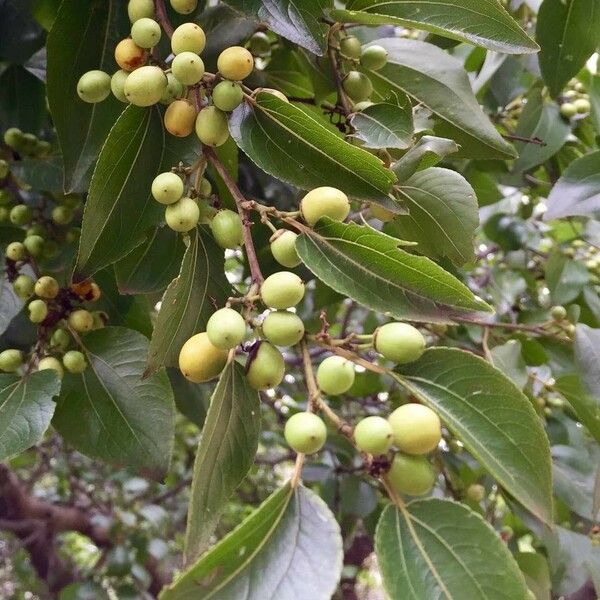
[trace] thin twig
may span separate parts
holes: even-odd
[[[329,29],[328,44],[328,55],[329,57],[338,95],[338,102],[343,108],[346,114],[349,114],[352,110],[347,96],[344,90],[335,48],[332,43],[333,37],[340,28],[340,24],[335,24]]]
[[[155,0],[155,5],[156,17],[163,30],[165,31],[169,38],[171,38],[174,31],[174,29],[171,23],[167,14],[165,5],[164,0]]]

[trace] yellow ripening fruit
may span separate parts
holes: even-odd
[[[177,137],[186,137],[191,134],[194,129],[195,122],[197,114],[196,109],[193,103],[187,100],[174,100],[166,109],[164,117],[164,124],[168,132]]]
[[[141,48],[130,38],[127,38],[120,41],[115,48],[115,59],[120,68],[126,71],[131,72],[143,65],[145,61],[145,51]]]
[[[198,0],[170,0],[171,7],[179,14],[189,14],[193,12],[197,8]]]
[[[129,0],[127,8],[129,18],[132,24],[133,23],[142,18],[154,18],[155,12],[153,0]]]
[[[217,60],[217,67],[220,74],[226,79],[237,81],[244,79],[251,73],[254,67],[254,60],[252,55],[247,49],[240,46],[232,46],[222,51]]]
[[[167,78],[161,68],[156,66],[143,66],[130,73],[125,81],[124,88],[124,94],[128,101],[136,106],[145,107],[153,105],[159,102],[167,86]]]
[[[314,189],[307,193],[302,199],[300,205],[300,210],[303,218],[309,225],[314,226],[321,217],[327,216],[336,221],[342,221],[348,216],[350,209],[350,203],[346,194],[339,189],[327,186],[323,186]]]
[[[195,383],[199,383],[208,381],[218,376],[225,366],[227,361],[228,351],[220,349],[213,345],[210,341],[206,332],[201,332],[191,337],[182,347],[179,356],[179,367],[183,375],[189,380]]]
[[[64,375],[64,371],[62,363],[54,357],[49,356],[41,359],[38,364],[38,371],[47,370],[54,370],[57,374],[61,380]]]
[[[171,39],[171,47],[174,54],[176,55],[182,52],[192,52],[198,54],[202,52],[206,44],[206,37],[202,28],[195,23],[184,23],[176,28]]]
[[[441,422],[437,414],[427,406],[414,403],[409,403],[399,407],[390,414],[388,419],[393,432],[395,445],[405,453],[413,455],[425,454],[434,450],[438,445],[442,437]]]

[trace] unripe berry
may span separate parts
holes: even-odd
[[[125,83],[129,74],[126,70],[119,69],[112,75],[110,83],[110,88],[114,96],[121,102],[127,103],[128,101],[125,95],[124,88]]]
[[[564,117],[570,119],[577,114],[577,109],[574,104],[570,102],[567,102],[560,105],[560,114]]]
[[[383,222],[389,222],[393,220],[395,216],[393,212],[390,211],[375,203],[370,203],[370,209],[371,215],[376,218]]]
[[[199,207],[195,201],[188,197],[183,197],[177,202],[166,207],[165,212],[165,219],[168,226],[175,231],[182,233],[189,231],[195,227],[198,223],[200,215]]]
[[[77,309],[70,314],[68,318],[68,324],[77,332],[88,332],[92,330],[94,326],[94,319],[91,313],[84,309]]]
[[[41,298],[47,299],[51,299],[55,298],[58,294],[60,287],[56,279],[50,276],[42,276],[35,282],[34,291],[37,296]]]
[[[233,249],[238,247],[242,244],[243,238],[243,226],[242,221],[238,213],[228,209],[224,209],[217,212],[210,223],[210,227],[216,242],[221,247],[227,249]]]
[[[324,393],[331,395],[336,395],[346,393],[352,386],[355,379],[355,373],[354,366],[352,362],[340,356],[335,355],[327,358],[321,362],[317,370],[316,380],[319,387]]]
[[[190,135],[194,129],[195,122],[197,114],[194,104],[186,99],[173,101],[167,108],[164,117],[164,125],[168,132],[177,137],[186,137]]]
[[[67,225],[73,220],[74,214],[72,209],[66,206],[59,206],[54,207],[51,214],[52,219],[55,224],[60,225]]]
[[[373,45],[363,49],[360,56],[360,64],[366,68],[373,70],[378,70],[384,67],[387,62],[388,54],[386,49],[379,45]]]
[[[256,390],[265,390],[275,387],[280,384],[283,379],[285,372],[285,364],[284,359],[280,351],[270,343],[265,341],[260,341],[249,357],[246,364],[246,376],[249,384]]]
[[[18,276],[13,283],[13,288],[17,296],[22,299],[26,299],[30,297],[34,292],[34,287],[35,283],[32,277],[23,274]]]
[[[167,85],[167,79],[161,68],[154,66],[143,66],[130,73],[125,82],[124,89],[125,96],[129,102],[137,106],[144,107],[150,106],[159,102]]]
[[[373,91],[372,84],[368,76],[358,71],[350,71],[343,80],[343,88],[348,95],[353,101],[358,102],[368,100]]]
[[[378,416],[369,416],[358,422],[354,430],[354,439],[359,450],[374,455],[381,455],[387,453],[393,442],[393,436],[392,429],[388,421],[382,417]]]
[[[144,17],[134,22],[131,29],[131,36],[134,42],[140,47],[146,49],[150,49],[157,45],[161,37],[161,29],[159,24],[153,19]]]
[[[442,436],[440,419],[434,411],[424,405],[413,403],[409,403],[399,407],[390,414],[388,419],[393,432],[395,445],[405,453],[414,455],[425,454],[437,448]]]
[[[212,100],[214,105],[219,109],[223,111],[228,112],[233,110],[240,105],[243,99],[243,90],[239,84],[231,81],[222,81],[214,87],[212,94]]]
[[[466,495],[468,499],[474,502],[478,503],[482,501],[485,497],[486,493],[485,487],[480,484],[471,484],[467,489]]]
[[[400,364],[410,363],[419,359],[425,350],[426,343],[422,334],[414,327],[406,323],[392,322],[381,326],[375,330],[373,341],[375,349],[387,359]]]
[[[154,0],[129,0],[127,9],[130,22],[134,23],[141,18],[153,18],[155,14],[154,4]]]
[[[10,148],[16,149],[21,146],[22,141],[23,137],[23,132],[18,128],[14,127],[10,127],[5,131],[4,136],[4,141]]]
[[[29,223],[32,218],[32,212],[31,208],[27,205],[23,204],[18,204],[11,209],[9,218],[12,223],[16,225],[25,225]]]
[[[179,356],[179,367],[183,375],[189,380],[195,383],[199,383],[208,381],[216,377],[223,369],[227,361],[228,352],[215,347],[210,341],[206,332],[201,332],[191,337],[182,347]]]
[[[309,225],[314,226],[321,217],[327,216],[336,221],[343,221],[349,213],[350,209],[349,199],[345,193],[333,187],[323,186],[314,189],[306,194],[302,199],[300,205],[300,210],[303,218]]]
[[[359,59],[361,55],[361,51],[362,45],[360,41],[357,37],[353,36],[348,36],[341,39],[339,43],[341,53],[346,57],[354,59]]]
[[[199,82],[202,78],[205,72],[204,64],[202,60],[197,54],[190,52],[182,52],[173,59],[171,67],[173,75],[182,83],[188,85],[193,85]]]
[[[296,250],[295,243],[298,235],[289,230],[281,229],[276,231],[270,239],[270,248],[273,255],[277,262],[283,266],[290,268],[298,266],[301,262]]]
[[[131,72],[143,65],[145,60],[145,51],[141,48],[130,38],[127,38],[120,41],[115,48],[115,60],[121,69]]]
[[[161,103],[167,105],[171,103],[175,100],[180,98],[184,95],[186,88],[171,72],[166,74],[167,80],[167,85],[160,100]]]
[[[244,318],[236,311],[228,307],[217,310],[209,319],[207,325],[206,332],[211,343],[218,348],[228,350],[237,346],[244,340],[246,333],[246,324]]]
[[[82,100],[88,103],[95,103],[103,101],[109,95],[111,88],[111,79],[108,74],[100,70],[92,70],[83,74],[79,80],[77,86],[77,93]]]
[[[432,466],[425,457],[404,455],[405,454],[397,453],[394,458],[390,469],[387,474],[387,478],[395,491],[401,494],[407,494],[413,496],[419,496],[424,495],[431,491],[435,482],[435,473]]]
[[[62,360],[63,364],[67,371],[74,374],[78,374],[83,372],[87,367],[87,363],[84,354],[78,351],[72,350],[65,353]]]
[[[235,81],[241,80],[247,77],[252,72],[254,65],[254,60],[252,54],[245,48],[238,46],[232,46],[222,51],[217,60],[217,67],[219,72],[223,78]]]
[[[29,254],[33,257],[38,257],[42,254],[44,247],[44,240],[41,236],[37,235],[27,235],[23,242],[23,243]]]
[[[199,210],[200,212],[199,223],[206,224],[210,224],[217,212],[217,210],[212,206],[204,199],[200,199],[198,203]]]
[[[16,349],[8,349],[0,352],[0,371],[10,372],[14,372],[21,366],[23,361],[23,357],[22,352]]]
[[[271,312],[267,315],[262,324],[262,331],[265,337],[273,344],[279,346],[291,346],[299,342],[304,335],[305,329],[304,325],[299,316],[291,312],[281,310]]]
[[[197,6],[197,0],[170,0],[170,4],[175,11],[180,14],[189,14],[196,10]]]
[[[37,299],[30,302],[28,306],[29,316],[30,321],[37,324],[43,322],[46,318],[48,314],[48,308],[44,300]]]
[[[591,105],[589,100],[583,98],[579,98],[573,103],[578,114],[584,114],[589,113],[591,109]]]
[[[57,328],[53,333],[50,339],[50,346],[55,349],[63,351],[67,349],[70,344],[70,335],[65,329],[61,328]]]
[[[64,370],[62,365],[60,361],[54,357],[44,357],[39,361],[38,366],[38,371],[47,370],[53,370],[57,373],[58,377],[62,379],[64,374]]]
[[[551,311],[551,315],[554,320],[559,321],[566,319],[567,315],[567,311],[564,306],[556,306],[552,307]]]
[[[5,251],[6,257],[14,261],[19,261],[24,259],[26,255],[26,249],[23,243],[19,242],[13,242],[8,244]]]
[[[200,182],[198,192],[201,198],[207,198],[211,196],[212,190],[212,186],[209,180],[203,177]]]
[[[226,114],[213,106],[208,106],[201,110],[197,116],[195,128],[198,137],[202,143],[210,146],[217,147],[225,143],[229,137],[229,133],[228,122]]]
[[[182,180],[177,174],[170,172],[165,172],[156,176],[152,183],[151,192],[154,198],[162,204],[172,204],[176,202],[182,197],[184,190],[184,185]]]
[[[35,152],[37,156],[42,157],[46,156],[50,152],[52,147],[50,143],[48,141],[42,140],[38,140],[37,144],[36,145]]]
[[[204,49],[206,44],[206,37],[202,28],[195,23],[184,23],[176,28],[171,39],[171,46],[172,50],[175,55],[185,52],[191,52],[199,55]]]
[[[304,282],[296,274],[286,271],[282,271],[273,274],[266,278],[262,284],[260,289],[260,293],[262,300],[267,307],[278,309],[286,309],[295,306],[301,301],[304,296],[305,290]]]
[[[2,180],[6,178],[10,171],[10,168],[8,163],[6,160],[0,159],[0,180]]]
[[[271,52],[271,44],[268,35],[263,32],[257,32],[251,36],[248,44],[250,52],[256,56],[268,56]]]
[[[301,412],[295,414],[287,420],[284,430],[284,436],[289,446],[298,453],[311,454],[317,452],[324,446],[327,435],[327,430],[325,424],[321,418],[313,413],[305,412]]]

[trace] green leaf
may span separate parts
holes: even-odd
[[[230,496],[242,481],[253,463],[257,449],[260,430],[260,400],[257,392],[250,387],[245,376],[244,367],[233,361],[225,368],[213,393],[195,461],[188,516],[184,556],[184,564],[189,564],[207,549]]]
[[[44,44],[44,33],[38,22],[33,18],[30,3],[23,0],[1,0],[0,5],[0,59],[3,61],[16,62],[20,63],[25,61]]]
[[[375,547],[382,573],[384,586],[390,598],[409,600],[441,599],[448,600],[460,599],[495,600],[526,600],[527,590],[523,576],[508,549],[491,527],[482,517],[465,506],[449,500],[431,498],[412,502],[402,509],[389,504],[382,513],[376,530]]]
[[[600,0],[544,0],[539,10],[536,28],[536,38],[540,47],[539,62],[543,78],[552,96],[557,96],[572,77],[576,75],[593,53],[600,38]]]
[[[461,148],[461,155],[476,158],[514,158],[516,154],[513,147],[503,139],[481,109],[474,95],[466,72],[461,62],[434,45],[419,41],[394,38],[383,38],[370,43],[383,46],[388,52],[388,63],[379,71],[366,71],[375,86],[374,98],[383,100],[392,93],[405,93],[414,100],[415,104],[421,104],[432,112],[440,121],[437,127],[441,136],[454,139]]]
[[[165,135],[161,113],[158,108],[144,109],[130,105],[122,114],[112,129],[101,151],[92,179],[83,217],[81,236],[74,278],[79,279],[89,277],[98,270],[124,257],[146,238],[147,230],[164,219],[164,207],[154,200],[150,191],[153,179],[159,172],[188,159],[193,140]]]
[[[130,26],[122,2],[115,0],[108,0],[101,2],[94,0],[63,0],[47,40],[48,65],[47,76],[47,90],[49,106],[60,143],[64,164],[64,187],[67,192],[86,190],[93,167],[105,139],[124,106],[111,94],[103,103],[91,104],[83,102],[77,95],[76,88],[79,77],[89,70],[98,69],[111,73],[115,70],[114,47],[120,40],[128,35]]]
[[[114,265],[115,273],[119,290],[123,294],[143,294],[163,292],[168,285],[178,274],[184,253],[185,247],[181,240],[181,236],[167,227],[157,227],[143,243]]]
[[[453,140],[432,136],[425,135],[397,161],[392,166],[392,171],[397,175],[399,182],[404,182],[418,171],[423,170],[436,165],[444,158],[450,154],[458,152],[459,148],[457,144]]]
[[[546,557],[541,554],[533,552],[519,552],[515,554],[515,559],[525,578],[527,586],[535,595],[536,600],[551,600],[551,586],[550,575]]]
[[[522,347],[520,341],[511,339],[504,344],[496,346],[491,350],[491,354],[493,361],[493,365],[507,376],[518,388],[522,390],[529,380],[526,363],[522,355]]]
[[[8,327],[13,318],[20,312],[24,304],[22,300],[15,294],[12,283],[9,281],[4,272],[0,272],[0,334],[2,334]]]
[[[556,382],[556,388],[568,402],[575,412],[577,418],[588,430],[593,437],[600,443],[600,398],[592,396],[589,391],[585,389],[580,375],[573,374],[560,377]]]
[[[546,203],[548,208],[544,215],[544,220],[556,219],[571,216],[580,216],[596,218],[600,217],[600,150],[584,156],[570,163],[552,189]]]
[[[342,541],[338,524],[324,502],[313,492],[303,487],[291,489],[289,484],[273,494],[241,524],[215,546],[160,594],[160,600],[188,600],[193,597],[208,600],[237,600],[241,598],[289,600],[297,600],[300,596],[314,600],[330,600],[338,584],[342,567]]]
[[[416,173],[398,187],[398,197],[408,208],[410,214],[397,216],[387,231],[404,240],[416,242],[418,252],[434,259],[448,258],[458,266],[474,259],[474,233],[479,224],[478,205],[474,190],[462,175],[454,171],[436,167],[432,167]]]
[[[24,451],[41,441],[46,430],[50,424],[55,407],[54,396],[58,395],[60,388],[60,380],[54,371],[45,370],[36,372],[22,378],[18,375],[8,374],[0,374],[0,460],[4,461]]]
[[[59,155],[54,155],[43,159],[25,158],[19,161],[16,161],[11,164],[11,172],[25,184],[31,186],[33,189],[59,193],[62,193],[63,187],[63,180],[62,157]]]
[[[212,384],[201,385],[192,383],[184,377],[178,368],[168,368],[167,372],[173,392],[176,406],[179,411],[200,428],[202,428],[205,421],[207,412],[209,407],[209,394],[211,390]]]
[[[152,373],[164,366],[177,366],[179,353],[182,346],[192,335],[204,330],[208,319],[214,311],[215,306],[223,306],[231,291],[224,274],[224,261],[223,252],[216,244],[211,234],[201,226],[196,232],[191,232],[189,245],[182,261],[179,276],[170,283],[163,297],[160,309],[150,343],[146,373]]]
[[[364,147],[377,149],[386,148],[408,149],[412,143],[412,137],[414,130],[412,112],[412,108],[408,100],[404,106],[390,103],[381,103],[372,105],[361,111],[354,114],[350,117],[350,123],[355,130],[354,137],[363,142]]]
[[[396,369],[396,379],[412,394],[436,411],[449,429],[462,440],[466,447],[505,489],[542,521],[552,524],[552,500],[549,444],[540,420],[526,396],[503,374],[481,358],[462,350],[445,348],[434,348],[427,351],[419,361]]]
[[[169,465],[174,433],[174,414],[173,397],[167,376],[164,372],[142,379],[148,342],[142,334],[120,327],[108,327],[88,333],[81,342],[89,367],[80,375],[65,374],[62,389],[52,424],[65,440],[85,455],[118,465],[140,469],[157,479],[164,475]]]
[[[476,2],[465,2],[465,0],[391,0],[384,2],[380,0],[353,0],[347,4],[347,10],[332,10],[332,17],[343,22],[352,22],[373,25],[392,24],[410,28],[420,29],[453,39],[468,42],[494,51],[511,54],[520,54],[538,52],[538,45],[526,35],[517,23],[496,0],[480,0]]]
[[[577,298],[589,280],[589,272],[585,265],[581,262],[575,261],[559,252],[555,252],[546,260],[545,269],[546,284],[550,291],[552,302],[556,304],[564,304],[572,301]]]
[[[376,201],[393,210],[397,210],[394,201],[390,196],[391,188],[396,179],[393,173],[385,168],[381,160],[370,153],[346,142],[307,112],[268,93],[259,93],[254,104],[245,103],[236,109],[230,118],[230,130],[238,145],[261,169],[279,179],[303,189],[309,189],[325,185],[336,187],[356,198]]]
[[[38,134],[46,118],[45,99],[45,87],[39,80],[20,65],[12,65],[3,71],[0,77],[0,127],[4,130],[10,127],[19,127],[24,131]]]
[[[427,258],[416,256],[398,248],[399,241],[368,226],[337,223],[325,217],[312,229],[306,228],[296,242],[296,248],[305,265],[321,280],[336,291],[349,297],[371,309],[399,319],[433,322],[451,322],[453,317],[490,310],[486,303],[477,299],[467,287],[452,275]]]

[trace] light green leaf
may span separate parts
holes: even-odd
[[[515,554],[515,559],[525,578],[527,586],[535,595],[535,600],[551,600],[551,586],[550,575],[546,557],[541,554],[532,552],[519,552]]]
[[[526,396],[503,374],[484,360],[470,353],[456,349],[432,348],[427,351],[419,361],[396,369],[396,379],[412,394],[436,411],[449,429],[462,440],[466,447],[505,489],[542,521],[552,524],[552,498],[549,444],[540,420]]]
[[[380,103],[370,106],[359,112],[353,114],[350,118],[350,122],[355,131],[353,137],[362,141],[364,147],[376,149],[389,148],[406,149],[410,147],[414,130],[412,114],[412,108],[408,99],[404,106],[391,103]]]
[[[391,166],[392,170],[397,176],[400,183],[404,182],[418,171],[433,167],[448,155],[459,151],[459,146],[452,140],[438,137],[425,135],[397,161]]]
[[[564,304],[573,301],[581,292],[589,280],[589,272],[586,267],[582,262],[575,261],[558,252],[554,252],[547,260],[545,266],[545,272],[546,282],[549,289],[553,303],[558,304]]]
[[[521,343],[517,340],[510,340],[504,344],[496,346],[491,350],[491,354],[494,366],[505,374],[518,388],[522,390],[528,382],[528,377],[527,366],[521,352],[522,348]]]

